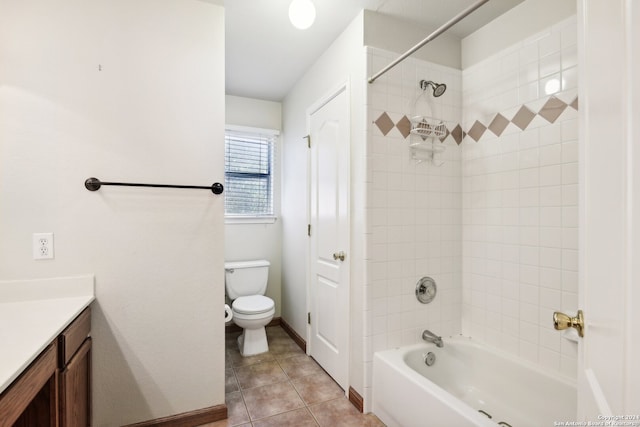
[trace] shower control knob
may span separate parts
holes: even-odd
[[[336,260],[344,261],[346,256],[345,252],[341,251],[333,254],[333,259]]]
[[[423,304],[427,304],[431,302],[436,297],[437,289],[436,282],[430,277],[425,276],[418,281],[416,285],[415,293],[417,300]]]

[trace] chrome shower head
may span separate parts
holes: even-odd
[[[441,84],[436,83],[432,81],[421,80],[420,82],[420,86],[422,90],[426,90],[428,86],[432,86],[433,90],[433,96],[435,97],[439,97],[445,93],[446,89],[446,84],[443,83]]]

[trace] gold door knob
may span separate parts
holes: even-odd
[[[333,254],[333,259],[336,260],[344,261],[346,256],[345,252],[341,251]]]
[[[584,318],[582,310],[578,310],[576,317],[571,317],[563,313],[559,312],[554,312],[553,318],[554,324],[554,328],[557,330],[563,330],[572,327],[576,329],[580,337],[584,337]]]

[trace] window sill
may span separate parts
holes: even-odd
[[[272,224],[276,222],[277,218],[276,216],[225,216],[225,224]]]

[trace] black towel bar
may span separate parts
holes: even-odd
[[[112,182],[104,182],[92,176],[85,181],[85,188],[90,191],[96,191],[100,189],[102,185],[121,186],[146,187],[173,188],[202,189],[206,189],[212,191],[212,193],[217,195],[222,193],[224,190],[224,186],[220,183],[216,182],[210,186],[199,186],[181,185],[159,184],[130,183]]]

